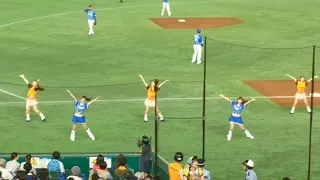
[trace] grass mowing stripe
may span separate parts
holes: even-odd
[[[49,15],[33,18],[17,21],[5,24],[0,25],[0,29],[1,28],[9,26],[16,24],[18,24],[26,22],[48,18],[59,16],[72,14],[77,13],[83,13],[83,11],[75,11],[71,12],[68,12],[55,14]],[[156,6],[160,6],[158,2],[157,4],[150,4],[138,5],[130,6],[116,7],[100,8],[94,9],[97,10],[109,10],[125,8],[129,8],[144,7]],[[175,5],[182,4],[191,4],[206,3],[213,2],[211,1],[194,1],[190,2],[170,3],[171,4],[177,4]]]

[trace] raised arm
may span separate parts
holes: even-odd
[[[90,105],[99,99],[101,96],[98,96],[98,97],[89,102],[88,105]]]
[[[24,83],[29,84],[29,81],[25,78],[24,74],[20,74],[22,75],[18,75],[26,82]]]
[[[161,83],[158,87],[159,88],[167,82],[169,82],[169,80],[165,80],[165,81]]]
[[[72,98],[73,98],[76,103],[77,99],[71,92],[72,91],[67,90],[67,91]]]
[[[284,75],[290,78],[295,81],[296,81],[298,80],[294,77],[288,74]]]
[[[148,85],[142,75],[139,75],[139,76],[146,87],[148,86]]]
[[[219,95],[219,96],[224,99],[230,102],[231,103],[233,101],[231,100],[227,97],[226,97],[222,94]]]
[[[246,106],[250,103],[256,100],[257,99],[252,98],[252,99],[245,103],[244,106]]]
[[[310,83],[308,82],[312,81],[313,78],[310,78],[307,82]],[[314,78],[319,78],[319,76],[317,75],[315,75]]]

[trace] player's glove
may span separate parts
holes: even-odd
[[[97,21],[95,19],[94,25],[97,25]]]
[[[85,9],[84,12],[87,13],[88,13],[88,9]]]

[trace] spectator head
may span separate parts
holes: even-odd
[[[23,171],[17,171],[16,176],[18,180],[26,180],[27,174]]]
[[[198,158],[197,157],[197,156],[194,156],[190,157],[187,161],[188,164],[191,165],[195,160],[196,162]]]
[[[77,166],[75,166],[71,168],[71,172],[73,176],[80,176],[81,175],[81,171],[79,167]]]
[[[30,162],[31,163],[32,156],[29,154],[25,157],[26,162]]]
[[[101,170],[106,170],[107,168],[107,163],[104,161],[100,163],[99,166]]]
[[[29,173],[32,169],[32,166],[30,162],[27,162],[25,163],[23,169],[24,167],[25,172]]]
[[[282,180],[290,180],[290,178],[288,177],[283,177]]]
[[[119,166],[126,166],[127,165],[127,161],[125,157],[121,154],[120,153],[117,157],[116,164],[116,168],[119,168]]]
[[[92,173],[91,179],[94,180],[99,180],[100,178],[98,174],[99,173],[94,173],[93,175]]]
[[[189,158],[187,162],[188,162],[188,163],[191,167],[196,168],[198,167],[198,161],[197,163],[198,157],[197,156],[193,156]]]
[[[197,162],[198,162],[198,166],[201,168],[203,168],[205,164],[205,161],[207,160],[203,159],[198,159]]]
[[[145,180],[153,180],[153,176],[149,174],[145,177]]]
[[[14,160],[18,160],[19,158],[19,156],[17,152],[13,152],[12,154],[11,152],[11,159]]]
[[[100,154],[99,154],[96,159],[96,160],[95,164],[98,165],[102,162],[104,161],[104,156]]]
[[[254,165],[254,162],[253,161],[249,159],[250,160],[246,160],[242,163],[243,167],[244,170],[253,169]]]
[[[58,151],[54,151],[52,155],[53,159],[54,159],[58,160],[60,157],[60,153]]]
[[[0,167],[5,168],[6,164],[6,160],[1,158],[0,161]]]
[[[181,152],[176,152],[174,156],[174,161],[179,162],[183,161],[183,153]]]
[[[127,170],[128,171],[124,172],[123,178],[126,180],[128,180],[132,179],[133,175],[133,173],[131,171]]]
[[[142,173],[141,172],[137,172],[133,175],[138,179],[142,179]]]

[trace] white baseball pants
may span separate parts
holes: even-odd
[[[94,34],[94,33],[93,29],[95,20],[88,20],[89,29],[89,33],[87,34],[92,35]]]
[[[200,45],[195,45],[193,46],[194,52],[192,59],[192,63],[196,63],[200,64],[201,62],[202,48],[202,46]]]
[[[170,6],[169,3],[167,3],[163,2],[162,13],[161,11],[161,16],[164,16],[164,11],[167,10],[168,16],[171,16]]]

